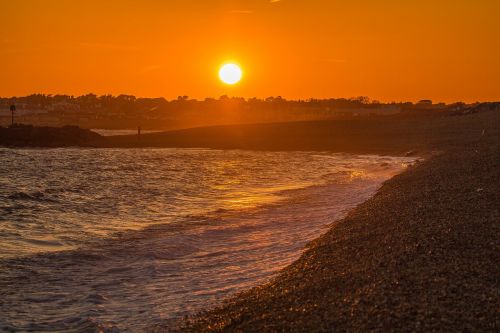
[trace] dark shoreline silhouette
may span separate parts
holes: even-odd
[[[214,126],[164,132],[141,134],[140,139],[135,135],[109,136],[105,137],[86,129],[70,126],[58,128],[16,125],[8,128],[0,128],[0,145],[6,147],[66,147],[70,146],[104,148],[127,148],[150,147],[181,148],[246,149],[257,150],[320,150],[353,153],[363,153],[403,155],[409,151],[420,152],[435,150],[441,147],[452,145],[459,146],[473,137],[479,138],[483,131],[496,124],[500,111],[485,111],[458,116],[444,115],[440,114],[421,116],[391,116],[345,120],[315,121]]]

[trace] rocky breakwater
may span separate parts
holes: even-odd
[[[52,127],[38,127],[30,125],[21,125],[15,124],[8,127],[0,127],[0,146],[9,147],[64,147],[75,146],[90,147],[98,145],[104,138],[98,134],[87,129],[83,129],[76,126]]]

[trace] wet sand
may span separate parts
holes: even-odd
[[[497,331],[500,327],[500,287],[498,282],[500,255],[499,173],[500,159],[499,113],[485,113],[450,119],[445,133],[426,130],[420,134],[422,146],[420,153],[428,155],[427,159],[385,183],[376,195],[355,209],[344,219],[336,223],[327,233],[311,243],[301,258],[285,269],[268,284],[254,288],[228,300],[221,307],[193,316],[176,327],[166,324],[157,331],[216,332],[267,332],[371,331]],[[391,150],[391,142],[397,142],[395,152],[403,149],[413,149],[418,146],[402,145],[397,137],[386,143],[387,150]]]

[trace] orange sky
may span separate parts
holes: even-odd
[[[99,94],[132,94],[137,96],[174,98],[181,94],[200,99],[224,95],[251,97],[282,96],[289,99],[366,96],[384,101],[418,100],[428,98],[438,101],[500,101],[500,0],[252,0],[139,0],[0,0],[0,96],[26,95],[32,93],[61,93],[77,95],[92,92]],[[227,60],[234,60],[241,64],[245,73],[243,81],[235,87],[224,86],[217,78],[218,67]]]

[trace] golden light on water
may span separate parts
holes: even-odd
[[[231,85],[237,84],[237,83],[241,81],[243,74],[241,68],[237,65],[233,63],[227,63],[222,66],[219,71],[219,76],[220,80],[226,84]]]

